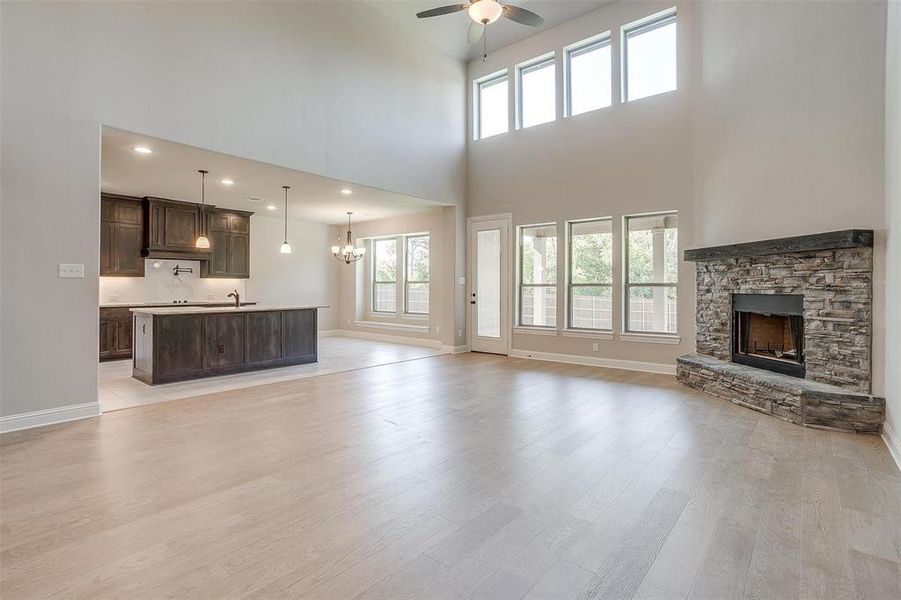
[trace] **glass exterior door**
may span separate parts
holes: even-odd
[[[503,218],[473,222],[470,231],[470,275],[472,282],[469,299],[470,303],[471,350],[476,351],[503,354],[507,354],[507,338],[509,334],[508,308],[508,270],[506,249],[509,237],[509,224]]]

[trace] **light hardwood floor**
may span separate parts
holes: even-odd
[[[664,376],[469,354],[436,357],[211,395],[111,413],[95,419],[2,436],[0,594],[4,598],[373,598],[764,598],[898,598],[901,537],[901,476],[879,438],[804,429],[695,392]]]

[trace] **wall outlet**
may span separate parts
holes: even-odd
[[[596,342],[592,344],[592,350],[596,352],[599,351],[599,344]]]
[[[462,337],[463,333],[462,334],[462,329],[458,329],[458,337]]]
[[[465,285],[465,277],[459,277],[458,280],[458,285]]]
[[[440,327],[438,326],[435,327],[435,332],[436,334],[440,334]]]
[[[352,319],[348,318],[346,320],[346,325],[350,325],[351,324],[351,320]]]
[[[58,278],[84,278],[85,274],[84,268],[84,264],[67,264],[61,263],[58,265],[59,271]]]

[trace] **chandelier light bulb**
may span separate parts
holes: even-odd
[[[280,249],[280,253],[285,254],[291,254],[292,250],[291,246],[288,242],[285,242],[281,245]]]

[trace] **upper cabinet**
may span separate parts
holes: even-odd
[[[147,220],[146,240],[143,252],[146,257],[201,260],[210,259],[211,249],[196,248],[194,244],[201,231],[201,213],[199,204],[152,197],[146,197],[145,202],[145,216]],[[209,205],[206,210],[214,210]]]
[[[104,193],[101,197],[101,232],[100,255],[100,276],[144,277],[144,261],[142,255],[143,226],[144,222],[142,200],[138,198]]]
[[[195,248],[196,240],[204,229],[201,225],[201,210],[199,204],[155,197],[138,198],[104,193],[101,197],[101,230],[100,275],[144,277],[144,258],[197,260],[201,262],[200,276],[214,278],[250,278],[250,219],[252,212],[217,208],[207,204],[202,215],[206,223],[205,232],[210,242],[210,249]]]
[[[213,208],[207,211],[207,235],[210,241],[211,253],[209,260],[201,263],[201,277],[210,278],[249,278],[250,256],[250,219],[252,212]]]

